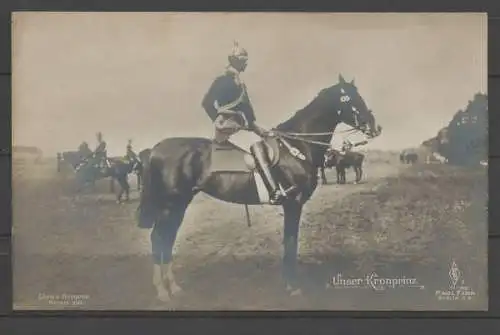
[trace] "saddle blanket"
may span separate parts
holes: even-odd
[[[248,152],[235,145],[231,143],[227,143],[229,144],[223,146],[215,144],[212,145],[211,162],[211,169],[210,167],[211,172],[244,172],[248,173],[252,170],[249,167],[251,163],[252,158]]]

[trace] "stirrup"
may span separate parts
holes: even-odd
[[[280,189],[276,189],[276,190],[271,192],[269,196],[269,203],[273,205],[278,205],[282,204],[283,200],[287,199],[286,198],[286,196]]]
[[[298,188],[294,185],[293,185],[289,187],[285,190],[280,184],[278,189],[270,193],[269,198],[270,205],[271,204],[280,204],[284,201],[283,200],[287,199],[290,192],[295,190]]]

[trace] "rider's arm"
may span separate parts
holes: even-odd
[[[253,132],[259,136],[265,136],[268,132],[267,130],[259,126],[254,122],[249,123],[248,131],[249,130]]]
[[[248,91],[245,84],[243,88],[246,92],[244,100],[243,109],[242,113],[243,112],[248,123],[248,128],[253,128],[253,126],[256,120],[256,118],[252,104],[249,97]],[[257,126],[257,128],[263,129],[261,128]]]
[[[217,78],[216,78],[205,95],[202,101],[202,106],[212,121],[216,119],[218,111],[215,106],[215,103],[223,90],[225,85],[226,78],[222,76]]]

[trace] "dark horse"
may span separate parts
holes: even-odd
[[[337,180],[338,184],[346,184],[346,170],[351,166],[354,170],[356,175],[355,179],[355,183],[359,183],[361,181],[363,173],[362,166],[365,157],[363,154],[356,152],[348,152],[343,155],[337,150],[331,148],[325,156],[325,161],[323,165],[320,169],[322,184],[327,184],[327,181],[325,172],[325,168],[336,168]]]
[[[139,163],[137,166],[136,170],[137,178],[138,190],[140,190],[143,184],[143,177],[142,179],[143,173],[143,168],[144,164],[148,161],[151,153],[151,148],[146,148],[148,149],[144,149],[138,153]]]
[[[81,163],[76,170],[77,192],[80,192],[86,185],[95,183],[95,181],[106,178],[110,178],[110,189],[114,192],[114,180],[116,180],[120,186],[120,190],[117,195],[117,202],[121,204],[123,194],[125,194],[125,201],[129,201],[130,186],[128,182],[128,174],[134,172],[137,167],[138,163],[136,162],[124,160],[123,158],[108,158],[109,166],[105,168],[101,168],[96,166],[92,159],[88,159]]]
[[[131,164],[133,164],[132,168],[129,173],[135,173],[137,178],[137,190],[139,191],[141,190],[142,182],[142,175],[144,162],[146,162],[149,157],[151,151],[152,150],[148,148],[139,152],[137,156],[138,156],[138,161],[134,161],[136,162]],[[111,178],[110,191],[114,193],[114,180],[115,179]],[[116,158],[111,158],[111,160],[117,160],[122,159],[118,157],[114,157]]]
[[[403,151],[400,155],[400,162],[404,164],[413,164],[417,162],[418,160],[418,155],[416,152]]]
[[[138,210],[139,228],[153,228],[151,234],[153,266],[153,282],[160,300],[167,301],[182,290],[175,280],[172,268],[172,251],[178,231],[187,209],[195,194],[201,191],[223,201],[248,205],[256,205],[266,203],[259,195],[258,174],[252,169],[253,165],[249,153],[238,148],[232,151],[233,162],[247,162],[248,170],[213,172],[214,166],[212,141],[204,138],[168,138],[153,146],[150,157],[144,168],[144,185]],[[284,245],[283,274],[287,290],[293,295],[301,292],[297,282],[296,267],[299,227],[303,205],[311,196],[317,186],[317,178],[318,168],[323,161],[325,150],[331,141],[333,132],[338,124],[343,122],[360,131],[371,138],[379,135],[382,130],[380,126],[376,127],[375,116],[370,112],[353,81],[347,82],[340,74],[338,83],[321,91],[307,106],[297,112],[288,120],[280,124],[262,138],[267,145],[270,162],[283,189],[293,189],[282,205],[284,212]]]
[[[88,157],[93,153],[90,149],[89,150],[67,151],[57,153],[57,171],[60,173],[65,162],[71,166],[73,170],[76,170],[79,165]]]

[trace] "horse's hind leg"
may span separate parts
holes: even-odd
[[[125,201],[129,201],[129,194],[130,186],[127,180],[126,176],[121,176],[117,178],[117,179],[120,186],[120,190],[117,196],[117,202],[120,203],[123,195],[124,192],[125,194]]]
[[[172,258],[172,253],[179,227],[181,226],[187,208],[192,198],[187,199],[181,199],[167,203],[167,208],[163,209],[151,233],[152,253],[154,265],[153,278],[153,283],[157,291],[157,296],[160,301],[168,301],[174,296],[182,291],[181,287],[176,282],[174,276],[172,267],[173,263]]]
[[[360,166],[356,169],[358,170],[357,173],[357,177],[356,181],[359,183],[361,181],[363,174],[362,166]]]
[[[114,185],[115,185],[114,183],[114,179],[112,176],[110,179],[109,191],[110,193],[114,193],[115,192]]]

